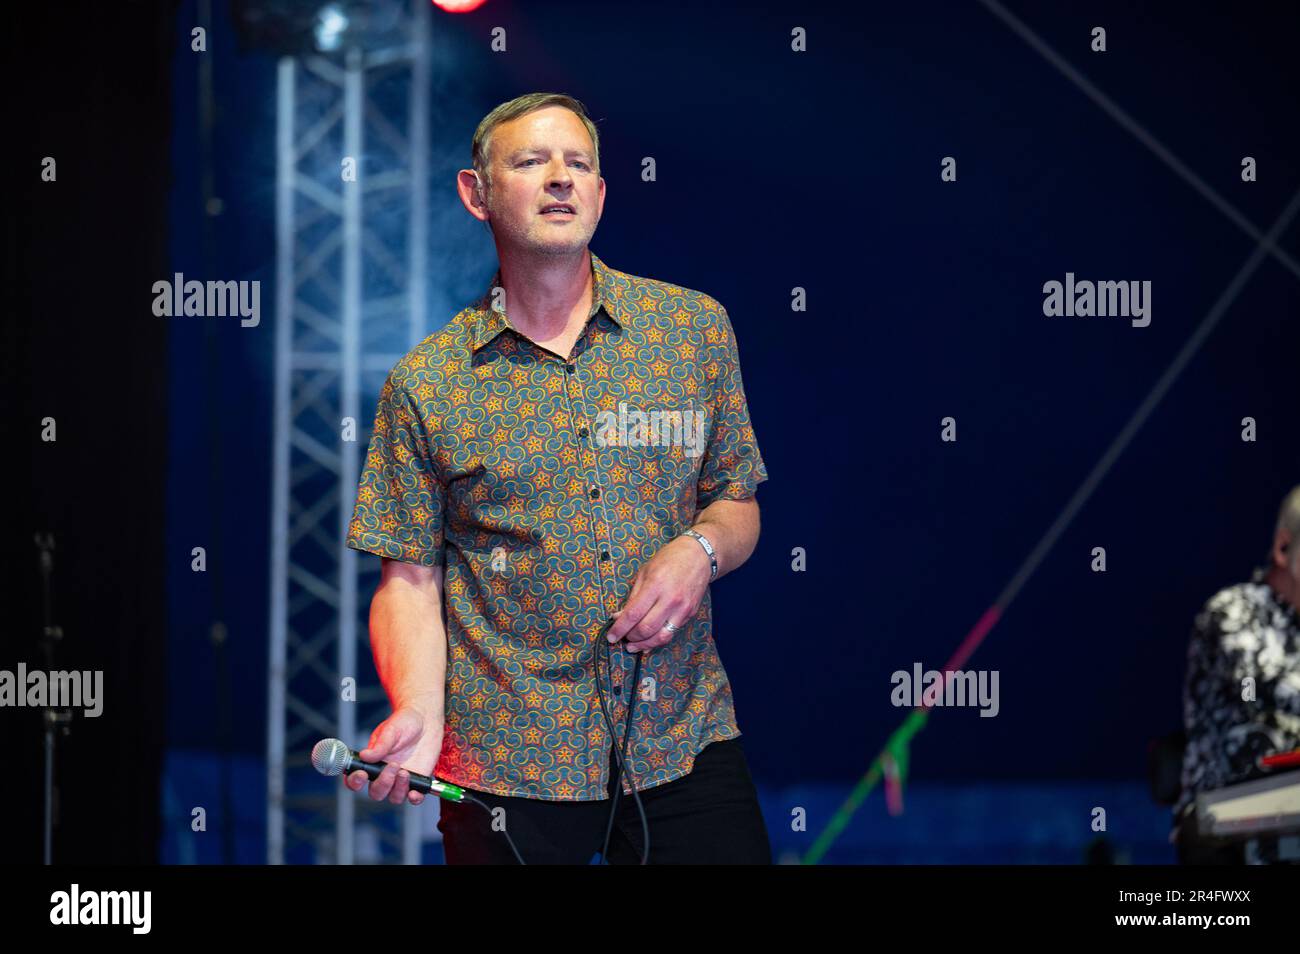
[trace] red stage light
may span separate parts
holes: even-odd
[[[432,0],[434,5],[448,13],[466,13],[474,11],[483,4],[486,0]]]

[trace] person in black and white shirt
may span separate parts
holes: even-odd
[[[1196,617],[1188,652],[1183,698],[1186,744],[1181,776],[1181,796],[1173,808],[1181,861],[1243,861],[1241,847],[1205,852],[1195,833],[1195,799],[1198,794],[1258,776],[1257,757],[1300,748],[1300,485],[1287,495],[1280,510],[1267,563],[1255,570],[1250,581],[1227,587],[1215,594]],[[1276,861],[1276,839],[1260,839],[1244,853],[1246,860]]]

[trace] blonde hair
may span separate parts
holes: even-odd
[[[542,108],[553,106],[561,106],[575,113],[583,123],[592,141],[595,172],[599,174],[600,164],[598,131],[580,101],[565,94],[536,92],[523,95],[495,107],[479,124],[472,139],[471,148],[472,165],[479,177],[480,183],[490,189],[490,142],[491,134],[497,126]]]

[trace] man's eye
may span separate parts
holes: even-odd
[[[589,165],[583,161],[575,160],[573,164],[577,165],[585,170],[589,170]],[[532,163],[540,162],[541,161],[535,158],[531,158],[521,162],[520,166],[526,166]]]

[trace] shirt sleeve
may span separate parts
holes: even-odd
[[[391,373],[380,392],[374,424],[347,539],[347,547],[406,562],[434,567],[443,563],[444,526],[447,492],[438,477],[426,428],[410,395]]]
[[[710,371],[716,370],[712,409],[714,420],[697,482],[697,512],[719,500],[742,500],[753,496],[759,483],[769,479],[752,426],[743,384],[737,342],[726,310],[719,305],[717,326],[711,337]]]
[[[1260,702],[1243,700],[1243,680],[1248,676],[1258,679],[1256,660],[1258,635],[1250,624],[1249,606],[1239,597],[1212,600],[1197,617],[1189,647],[1187,673],[1184,685],[1184,725],[1187,741],[1182,780],[1184,792],[1182,802],[1188,802],[1196,793],[1213,790],[1252,776],[1257,756],[1271,751],[1270,733],[1262,717]]]

